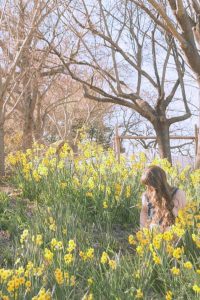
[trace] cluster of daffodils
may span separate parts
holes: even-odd
[[[117,267],[117,265],[116,260],[110,259],[109,255],[105,252],[103,252],[101,258],[101,264],[105,265],[108,264],[111,269],[115,270]]]
[[[51,183],[55,184],[55,178],[61,190],[70,189],[80,189],[85,192],[85,196],[95,200],[95,195],[97,191],[102,193],[102,208],[106,209],[111,207],[122,199],[129,199],[133,194],[133,180],[137,187],[139,176],[146,166],[147,162],[146,156],[142,153],[136,156],[130,157],[129,165],[122,155],[120,164],[116,161],[115,154],[112,149],[104,151],[102,147],[94,143],[88,142],[78,144],[78,156],[74,156],[73,151],[66,142],[59,150],[55,147],[50,147],[46,148],[42,145],[35,144],[32,150],[28,149],[25,153],[19,151],[14,154],[9,154],[7,158],[7,162],[20,176],[20,180],[23,181],[23,187],[29,185],[34,181],[38,184]],[[189,186],[192,192],[195,192],[191,189],[197,189],[197,186],[200,181],[200,169],[193,172],[187,167],[179,173],[178,167],[172,167],[167,160],[155,159],[152,164],[161,166],[169,176],[172,183],[181,187]],[[110,200],[115,199],[114,203]]]
[[[36,267],[30,260],[25,267],[22,266],[15,269],[0,269],[0,282],[1,286],[4,291],[0,292],[3,299],[20,299],[19,292],[19,291],[24,290],[24,293],[27,294],[31,291],[32,285],[32,278],[30,277],[36,278],[40,278],[44,271],[44,265]],[[44,299],[42,298],[34,298],[37,299]],[[5,295],[7,291],[8,295]]]
[[[60,286],[73,288],[76,284],[76,277],[74,274],[70,274],[70,266],[75,259],[76,255],[75,251],[77,247],[76,242],[72,239],[64,246],[64,242],[53,237],[49,243],[50,247],[42,249],[44,241],[42,234],[32,235],[30,234],[29,230],[24,230],[21,235],[20,241],[22,250],[26,248],[24,246],[30,247],[31,242],[36,255],[40,256],[40,265],[38,266],[32,261],[28,261],[26,265],[18,267],[17,269],[8,269],[2,268],[0,271],[1,299],[21,299],[22,295],[27,295],[31,299],[37,300],[48,299],[53,299],[50,291],[45,289],[43,286],[48,283],[49,273],[53,265],[53,272],[54,276],[52,286],[56,283]],[[81,261],[92,261],[94,258],[94,248],[89,247],[85,252],[80,250],[77,254],[77,260],[79,257]],[[62,266],[54,268],[55,263],[58,259],[63,261]],[[91,286],[93,283],[93,278],[88,278],[87,282],[87,286]],[[17,266],[23,259],[18,258],[15,263]],[[39,292],[31,298],[31,294],[32,296],[38,288],[38,282],[39,284]],[[39,255],[43,253],[43,255]]]
[[[85,251],[81,251],[80,250],[79,255],[83,261],[85,261],[90,260],[94,258],[94,248],[88,248],[90,249],[86,249],[88,250],[84,252]]]
[[[140,260],[148,261],[147,268],[149,266],[154,269],[159,273],[165,272],[165,275],[171,283],[176,282],[176,278],[185,285],[190,286],[191,290],[198,297],[200,297],[200,262],[199,260],[200,248],[199,211],[199,204],[191,203],[183,210],[179,212],[175,225],[174,225],[163,233],[158,230],[150,230],[145,228],[137,232],[135,236],[131,235],[128,238],[129,244],[135,248],[136,253]],[[172,291],[166,291],[166,299],[174,299],[172,296]],[[140,272],[138,270],[137,277],[138,279],[140,276]],[[174,283],[174,288],[177,286]]]
[[[46,148],[41,145],[35,145],[33,149],[8,155],[7,162],[13,169],[15,181],[25,196],[33,201],[36,199],[40,209],[36,212],[37,222],[30,220],[31,226],[22,231],[16,251],[15,261],[11,265],[0,269],[0,300],[27,299],[37,300],[48,299],[80,299],[84,300],[107,299],[123,299],[124,295],[129,299],[147,299],[150,293],[154,298],[170,300],[179,299],[200,299],[200,218],[198,201],[200,194],[200,170],[193,171],[188,167],[181,171],[176,167],[172,167],[167,160],[155,159],[151,164],[160,165],[166,172],[171,185],[176,186],[185,190],[189,204],[184,211],[180,211],[175,224],[165,232],[145,229],[137,231],[141,204],[141,196],[143,189],[139,183],[141,174],[147,165],[146,156],[142,153],[131,157],[129,162],[122,156],[119,164],[116,160],[114,152],[110,149],[105,152],[101,146],[86,141],[78,145],[78,155],[74,156],[72,149],[66,143],[62,148],[50,147]],[[124,232],[124,240],[119,242],[112,233],[112,225],[117,224],[131,226],[130,235]],[[101,226],[111,231],[108,235],[96,234]],[[158,292],[158,287],[162,286],[162,292]]]

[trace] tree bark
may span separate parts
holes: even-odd
[[[198,135],[198,146],[196,158],[195,165],[195,169],[200,169],[200,135]]]
[[[23,150],[25,150],[32,147],[33,141],[33,134],[34,118],[34,114],[37,96],[37,90],[34,89],[33,84],[29,83],[27,87],[24,92],[24,116],[23,135],[23,145],[22,143]]]
[[[42,126],[38,125],[36,125],[36,127],[34,129],[34,136],[35,142],[36,140],[39,144],[40,143],[42,142],[43,134],[43,130]]]
[[[4,136],[4,123],[3,119],[2,112],[0,112],[0,177],[4,176],[5,174],[5,153]]]
[[[170,146],[170,142],[169,127],[167,121],[157,121],[155,125],[154,123],[154,128],[156,132],[159,154],[161,158],[167,158],[170,163],[172,162]]]
[[[30,94],[28,98],[26,98],[24,119],[23,132],[23,140],[22,144],[23,150],[25,150],[32,147],[33,141],[33,116],[34,108],[33,101],[31,96]]]
[[[33,141],[34,118],[34,113],[37,100],[38,93],[37,78],[33,75],[31,75],[31,70],[28,66],[28,63],[29,53],[24,53],[22,64],[23,67],[26,73],[24,77],[23,83],[23,87],[24,115],[23,136],[23,140],[22,144],[23,150],[25,150],[32,147]]]
[[[198,134],[198,138],[197,153],[195,163],[195,169],[199,169],[200,167],[200,79],[198,79],[199,91],[199,96],[198,94],[199,100],[199,127],[198,125],[199,129]]]
[[[41,143],[42,141],[43,134],[44,130],[44,126],[41,114],[41,101],[42,101],[41,97],[38,92],[38,94],[36,108],[36,116],[34,122],[34,135],[35,141],[38,141],[36,142]]]

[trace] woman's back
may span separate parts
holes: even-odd
[[[141,181],[146,187],[146,191],[143,195],[142,200],[142,208],[140,216],[140,221],[141,227],[150,227],[157,226],[162,227],[163,231],[174,223],[180,209],[184,208],[186,204],[186,200],[185,193],[177,188],[174,188],[170,186],[167,180],[167,176],[164,170],[158,166],[149,166],[144,172],[142,176]]]
[[[155,225],[162,225],[160,224],[154,224],[150,222],[152,218],[154,213],[154,208],[148,197],[146,193],[145,192],[142,196],[142,208],[140,216],[140,223],[141,227],[148,227],[149,222],[152,225],[149,227],[153,227]],[[177,217],[178,215],[179,210],[183,209],[186,205],[186,197],[185,192],[179,189],[175,189],[175,191],[173,191],[172,201],[173,201],[174,206],[172,210],[174,217]]]

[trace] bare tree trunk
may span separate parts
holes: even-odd
[[[34,105],[33,100],[30,94],[26,99],[25,108],[24,120],[23,133],[23,142],[22,146],[24,150],[32,147],[33,141],[33,119]]]
[[[43,129],[40,123],[39,125],[37,124],[34,130],[34,137],[35,141],[37,141],[39,143],[43,142],[42,141],[43,133]]]
[[[196,159],[195,163],[195,167],[196,169],[200,169],[200,134],[198,137],[198,147]]]
[[[34,116],[34,112],[36,103],[37,95],[37,91],[33,86],[33,84],[29,83],[28,82],[28,87],[25,89],[24,94],[24,116],[23,135],[23,143],[22,145],[24,150],[25,150],[32,147],[33,141],[33,136]]]
[[[199,122],[199,127],[198,138],[198,142],[197,153],[195,163],[195,169],[200,169],[200,119]]]
[[[200,168],[200,79],[198,79],[199,93],[199,97],[198,95],[199,99],[199,124],[198,128],[199,126],[198,138],[198,142],[197,153],[195,163],[195,168],[198,169]]]
[[[4,122],[3,118],[2,111],[0,111],[0,176],[4,176],[5,174],[5,154],[4,137]]]
[[[38,93],[37,79],[33,74],[31,79],[30,77],[31,75],[31,71],[28,67],[28,53],[25,53],[23,59],[23,67],[26,68],[26,72],[27,72],[24,78],[23,84],[24,94],[23,92],[24,108],[24,115],[23,136],[23,141],[22,145],[24,151],[25,150],[32,147],[33,141],[34,118],[34,114]]]
[[[24,118],[23,131],[22,142],[22,146],[23,150],[25,150],[29,148],[31,148],[33,140],[32,132],[33,130],[33,125],[32,96],[32,81],[31,66],[32,64],[30,50],[29,45],[25,48],[24,48],[22,53],[21,60],[21,71],[25,74],[23,79],[22,82],[23,94]],[[20,36],[23,40],[24,39],[25,35],[25,6],[23,2],[20,2],[20,24],[19,22],[20,28]]]
[[[158,146],[159,152],[160,157],[163,158],[167,158],[170,163],[172,162],[170,146],[169,128],[169,126],[166,121],[164,122],[158,121],[154,126],[156,133]]]
[[[38,94],[36,108],[36,118],[34,120],[34,137],[36,141],[40,143],[42,140],[44,129],[43,122],[41,114],[41,103],[42,99],[39,93],[38,91]]]

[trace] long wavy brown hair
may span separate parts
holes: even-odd
[[[154,210],[155,212],[152,219],[151,223],[159,223],[160,220],[162,220],[161,225],[164,228],[168,227],[166,226],[171,226],[175,221],[175,216],[174,216],[172,211],[174,207],[174,205],[172,197],[173,188],[168,184],[166,174],[164,170],[158,166],[151,166],[147,169],[146,169],[142,176],[141,181],[143,184],[147,186],[147,190],[146,193],[149,200],[152,204],[154,206]]]

